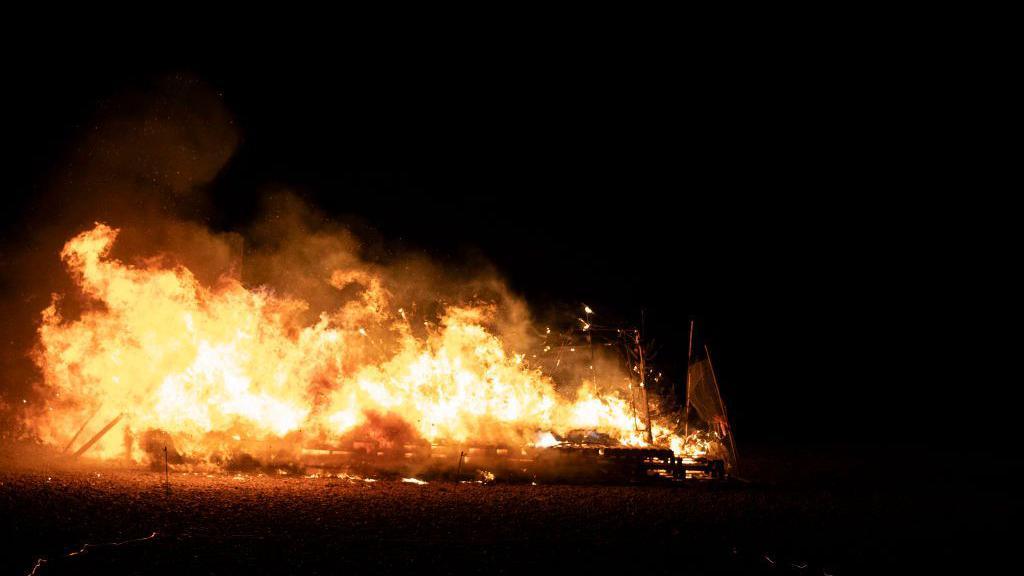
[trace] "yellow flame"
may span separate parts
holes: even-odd
[[[68,241],[60,255],[81,292],[92,302],[76,318],[63,318],[59,296],[43,312],[35,358],[42,372],[50,407],[34,423],[41,437],[57,445],[68,442],[92,414],[97,427],[124,412],[125,433],[104,435],[90,453],[105,457],[143,457],[141,434],[154,429],[171,435],[179,452],[201,459],[221,449],[221,442],[274,438],[337,440],[382,416],[395,416],[423,440],[553,445],[554,435],[576,428],[595,428],[626,444],[643,446],[645,433],[637,431],[628,401],[614,393],[598,394],[590,383],[580,388],[573,399],[556,392],[554,382],[487,328],[496,313],[494,304],[452,304],[414,333],[404,308],[391,307],[391,294],[380,277],[362,270],[337,270],[327,280],[338,290],[356,285],[359,297],[308,325],[299,320],[308,303],[225,278],[212,287],[201,284],[187,268],[126,264],[109,256],[119,231],[102,223]],[[657,442],[683,451],[684,442],[660,424],[651,427]]]

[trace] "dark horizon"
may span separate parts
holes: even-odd
[[[857,92],[837,94],[843,79],[799,69],[735,79],[711,73],[684,91],[661,59],[638,64],[586,62],[568,69],[555,62],[522,68],[509,61],[486,72],[474,68],[390,70],[318,63],[239,66],[232,62],[135,67],[60,65],[23,71],[7,109],[14,114],[10,140],[17,143],[9,207],[0,226],[3,297],[15,307],[39,307],[48,294],[25,294],[12,261],[39,246],[33,235],[41,224],[80,228],[95,219],[86,205],[64,196],[74,189],[68,158],[96,126],[137,112],[120,106],[166,93],[163,79],[176,77],[208,87],[228,109],[240,139],[226,164],[194,197],[166,193],[160,209],[219,231],[244,231],[260,216],[263,197],[288,190],[332,219],[348,223],[381,256],[412,249],[454,268],[488,260],[539,313],[588,303],[600,316],[643,327],[659,345],[658,367],[681,380],[689,318],[697,319],[699,346],[710,346],[741,448],[745,443],[920,442],[942,446],[973,442],[954,432],[971,408],[952,405],[972,368],[956,362],[989,347],[989,303],[970,292],[933,306],[983,265],[960,254],[945,217],[921,217],[928,201],[898,198],[899,187],[927,188],[937,176],[914,181],[916,167],[936,164],[935,143],[918,146],[934,130],[924,110],[902,117],[890,102],[876,103]],[[1010,439],[1009,406],[991,408],[990,437]],[[879,131],[886,125],[911,138],[903,144]],[[24,362],[23,351],[9,349],[4,364]],[[7,386],[4,400],[13,405],[22,386]],[[896,101],[916,101],[896,85]],[[30,334],[23,324],[10,332]]]

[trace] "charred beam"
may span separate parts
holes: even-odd
[[[67,453],[70,448],[74,443],[87,426],[98,413],[98,409],[92,412],[88,418],[86,419],[78,430],[66,445],[62,452]]]
[[[120,413],[114,418],[81,447],[77,450],[72,458],[76,458],[80,456],[90,448],[98,441],[123,418],[124,413]]]

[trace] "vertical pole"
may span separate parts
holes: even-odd
[[[168,463],[167,448],[165,444],[163,448],[163,449],[165,464],[165,484],[169,482],[168,471]]]
[[[650,413],[646,385],[645,379],[646,377],[646,371],[643,347],[641,341],[640,331],[636,333],[636,344],[639,357],[640,369],[640,385],[643,403],[647,440],[649,445],[653,444],[653,434],[651,428]]]
[[[705,345],[705,351],[707,356],[709,368],[715,387],[716,393],[718,397],[728,429],[728,434],[733,457],[736,461],[734,464],[738,465],[738,455],[735,444],[728,415],[726,406],[722,398],[712,363],[708,347]]]
[[[691,317],[690,323],[689,336],[688,352],[686,370],[686,397],[684,415],[684,439],[688,434],[688,425],[690,406],[690,366],[692,362],[692,356],[694,325],[694,321]]]
[[[590,369],[593,387],[595,391],[599,391],[596,368],[595,367],[595,355],[593,345],[593,327],[591,317],[593,312],[591,308],[584,303],[584,309],[586,317],[587,329],[587,338],[590,355]]]
[[[630,345],[624,334],[619,334],[623,341],[623,348],[625,350],[630,397],[630,405],[631,413],[634,425],[634,430],[639,430],[639,425],[637,420],[636,403],[636,393],[634,388],[631,374],[634,372],[633,355],[636,351],[631,349]]]

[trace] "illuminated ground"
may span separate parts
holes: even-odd
[[[1024,510],[1012,478],[994,474],[972,482],[950,477],[928,482],[897,475],[895,481],[879,482],[856,456],[817,461],[817,472],[807,468],[805,455],[772,477],[770,467],[751,459],[751,472],[764,479],[750,483],[641,486],[491,485],[432,483],[423,486],[391,481],[370,483],[332,478],[172,475],[170,488],[164,488],[162,474],[122,470],[60,470],[46,465],[13,472],[9,458],[0,470],[0,522],[5,549],[0,573],[26,574],[41,556],[50,559],[38,573],[277,573],[302,574],[419,572],[512,574],[559,564],[580,574],[603,573],[622,567],[656,573],[754,573],[845,574],[889,571],[893,566],[937,566],[951,558],[982,563],[993,557],[972,550],[980,542],[997,544],[1009,535],[1005,527]],[[63,556],[87,543],[98,544],[146,537],[156,531],[153,540],[96,548],[70,559]]]

